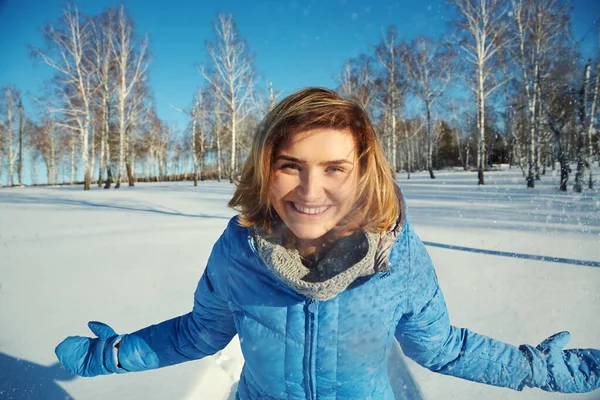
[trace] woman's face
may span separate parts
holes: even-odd
[[[337,225],[350,210],[355,200],[359,172],[356,145],[351,131],[320,128],[297,133],[281,145],[275,156],[270,185],[271,202],[285,224],[299,239],[308,240],[318,239]]]

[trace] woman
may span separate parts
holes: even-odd
[[[366,114],[356,103],[344,100],[328,89],[308,88],[286,98],[269,113],[259,127],[230,206],[239,210],[215,245],[199,283],[192,312],[127,335],[117,335],[109,326],[93,321],[88,325],[98,338],[68,337],[55,351],[62,364],[73,373],[83,376],[146,370],[171,365],[215,354],[238,333],[245,362],[237,392],[238,399],[393,399],[387,372],[388,356],[395,336],[406,355],[430,370],[488,384],[520,390],[526,386],[561,392],[586,392],[600,386],[600,351],[588,349],[562,350],[570,335],[566,331],[552,336],[536,347],[523,345],[518,348],[449,324],[446,306],[428,253],[408,222],[404,201]]]

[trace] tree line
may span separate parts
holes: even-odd
[[[574,190],[581,193],[586,172],[589,189],[593,186],[591,164],[598,159],[598,117],[595,111],[598,99],[600,59],[597,48],[594,59],[582,65],[571,23],[571,10],[568,2],[556,0],[449,0],[457,14],[444,38],[436,39],[420,36],[411,41],[398,39],[394,25],[388,29],[379,43],[367,52],[347,61],[340,76],[339,88],[344,95],[355,99],[365,108],[376,123],[390,160],[396,171],[404,171],[409,179],[411,171],[428,169],[431,179],[436,178],[433,169],[456,166],[478,170],[478,184],[484,184],[484,173],[495,163],[506,163],[521,169],[526,186],[533,188],[549,166],[552,170],[557,162],[560,166],[560,190],[566,191],[572,162],[576,164]]]
[[[521,169],[526,187],[534,188],[548,168],[560,168],[560,190],[567,191],[571,165],[575,165],[574,192],[593,187],[592,162],[599,162],[597,105],[600,71],[600,53],[583,64],[573,32],[570,5],[564,0],[450,0],[456,16],[443,38],[418,37],[410,41],[398,37],[396,26],[389,26],[377,43],[358,56],[345,61],[337,75],[337,89],[343,96],[357,101],[368,112],[393,168],[408,177],[413,171],[424,170],[435,180],[435,169],[454,167],[477,171],[477,184],[485,184],[484,173],[500,163]],[[188,179],[196,183],[203,179],[234,180],[249,150],[257,124],[280,96],[270,84],[264,91],[258,88],[252,53],[230,14],[218,14],[213,23],[213,38],[206,43],[207,62],[196,65],[201,83],[187,107],[170,105],[187,116],[188,124],[182,132],[158,117],[148,77],[148,68],[152,58],[147,36],[140,36],[124,4],[92,16],[82,15],[74,4],[64,7],[61,18],[43,28],[47,49],[31,47],[32,56],[56,72],[41,94],[34,99],[43,111],[37,117],[24,114],[19,91],[12,84],[3,88],[0,97],[0,185],[22,184],[22,162],[29,162],[33,185],[36,181],[36,164],[44,164],[48,184],[59,184],[59,176],[71,175],[67,182],[76,183],[78,171],[83,172],[84,190],[93,185],[118,188],[124,182]]]

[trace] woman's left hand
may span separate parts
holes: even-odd
[[[532,365],[533,375],[527,386],[536,387],[549,392],[574,393],[590,392],[600,387],[600,350],[592,349],[575,349],[563,350],[570,338],[570,333],[565,331],[556,334],[548,338],[536,347],[525,345],[520,346],[521,351],[528,357]]]

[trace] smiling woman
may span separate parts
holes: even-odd
[[[271,179],[271,197],[274,209],[287,227],[298,239],[300,253],[304,256],[306,244],[312,247],[319,245],[319,239],[336,226],[349,213],[355,202],[358,179],[358,162],[354,137],[351,132],[328,129],[315,129],[310,131],[299,132],[283,143],[277,151]]]
[[[429,255],[407,219],[405,202],[366,115],[355,102],[344,100],[330,90],[311,87],[288,97],[272,110],[261,124],[230,205],[239,210],[214,246],[206,268],[197,287],[192,312],[122,336],[103,323],[92,322],[88,325],[98,338],[68,337],[57,347],[56,354],[66,369],[83,376],[140,371],[167,366],[216,354],[238,334],[245,362],[237,391],[236,399],[359,399],[390,400],[394,398],[387,363],[396,338],[405,355],[434,372],[517,390],[529,387],[568,393],[592,391],[600,386],[600,351],[592,349],[563,349],[569,339],[569,332],[555,334],[537,346],[523,345],[517,347],[450,324],[446,304]]]
[[[356,103],[343,100],[334,92],[318,88],[309,88],[289,96],[280,103],[264,119],[258,129],[250,156],[243,168],[237,189],[228,206],[240,209],[240,221],[243,226],[258,226],[266,231],[272,231],[272,224],[283,220],[284,224],[297,239],[324,242],[362,228],[379,233],[386,232],[395,222],[399,214],[397,195],[391,169],[366,114]]]

